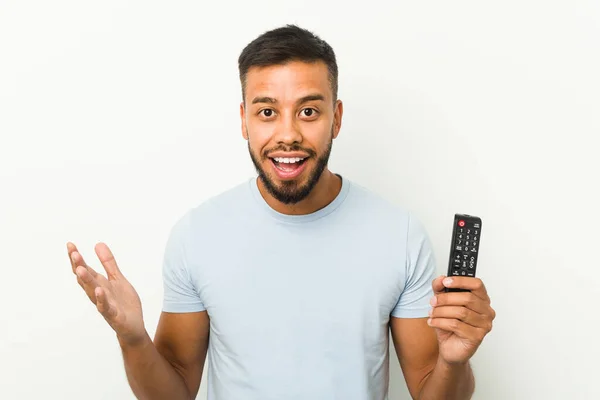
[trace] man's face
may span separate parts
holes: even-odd
[[[337,137],[341,123],[342,107],[340,101],[336,101],[335,108],[326,63],[315,63],[291,62],[284,65],[251,68],[248,72],[245,99],[240,108],[243,136],[248,142],[250,156],[259,176],[268,192],[279,201],[285,204],[297,203],[309,195],[327,166],[333,139]]]

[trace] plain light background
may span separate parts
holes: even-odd
[[[417,212],[434,242],[440,275],[446,270],[453,213],[473,213],[483,219],[479,275],[485,282],[498,315],[494,327],[473,359],[477,383],[475,399],[600,399],[598,358],[599,244],[600,9],[598,1],[504,1],[368,2],[352,5],[347,2],[295,2],[103,1],[0,1],[0,6],[0,255],[2,287],[0,291],[0,399],[132,399],[114,334],[77,284],[66,255],[66,241],[74,241],[94,267],[101,269],[92,248],[99,240],[107,243],[142,299],[147,328],[153,337],[162,304],[161,260],[168,231],[179,216],[189,208],[255,174],[240,130],[237,58],[243,47],[261,32],[290,22],[315,31],[336,49],[340,71],[340,97],[346,106],[341,133],[333,148],[330,168]],[[409,399],[393,352],[390,399]],[[205,399],[204,383],[198,398]]]

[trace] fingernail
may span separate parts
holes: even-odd
[[[434,306],[437,304],[437,299],[434,295],[430,301],[430,303],[433,307]]]
[[[452,282],[453,281],[452,278],[445,278],[443,281],[444,285],[450,285]]]
[[[428,316],[432,316],[433,312],[433,309],[430,309],[428,314],[430,315]]]
[[[429,326],[430,325],[431,325],[432,320],[430,317],[427,322]]]

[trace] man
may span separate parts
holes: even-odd
[[[175,225],[168,240],[164,261],[164,305],[154,340],[149,337],[143,321],[140,299],[121,271],[108,247],[101,242],[94,248],[107,274],[107,279],[87,265],[72,242],[66,245],[78,282],[117,335],[122,350],[128,381],[138,399],[195,399],[207,358],[209,400],[250,400],[387,399],[389,330],[411,396],[416,399],[468,399],[475,388],[469,361],[492,326],[495,314],[483,283],[478,278],[454,277],[451,282],[435,275],[436,265],[427,233],[414,216],[327,168],[331,147],[341,128],[343,105],[337,97],[337,67],[334,52],[327,43],[304,29],[290,25],[261,34],[244,49],[238,60],[242,87],[241,130],[259,176],[224,192],[189,210]],[[445,286],[467,288],[470,292],[444,292]]]

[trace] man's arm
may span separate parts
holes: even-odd
[[[121,344],[128,382],[137,398],[145,400],[163,399],[184,400],[195,399],[198,393],[208,346],[210,322],[208,314],[195,287],[192,271],[189,267],[190,257],[189,248],[197,249],[197,244],[191,241],[196,236],[192,230],[191,215],[189,211],[177,221],[169,233],[163,258],[162,271],[164,293],[162,310],[154,340],[146,336],[143,342],[134,346]]]
[[[174,313],[163,312],[160,319],[154,343],[149,337],[144,325],[141,302],[136,291],[122,273],[111,251],[106,244],[100,243],[95,246],[96,253],[106,272],[106,277],[96,271],[86,263],[74,244],[69,242],[67,248],[72,270],[76,275],[79,284],[104,318],[115,332],[122,350],[127,377],[134,394],[140,399],[160,399],[187,400],[195,398],[199,387],[208,344],[209,328],[209,319],[206,311],[198,312],[193,311]],[[167,288],[169,309],[182,309],[190,307],[181,307],[173,298],[173,278],[169,278]],[[200,304],[194,304],[196,309],[200,309]]]
[[[439,357],[438,344],[435,332],[427,323],[427,318],[392,318],[390,324],[394,346],[410,393],[413,399],[425,400],[430,399],[470,399],[474,390],[474,378],[469,363],[450,365]]]
[[[432,281],[433,296],[431,302],[430,318],[392,318],[390,323],[397,353],[413,398],[424,400],[429,399],[470,399],[474,391],[475,382],[469,361],[481,344],[487,334],[491,331],[496,314],[493,308],[485,286],[479,278],[458,276],[454,277],[441,276]],[[444,292],[445,287],[467,289],[467,292]]]
[[[392,317],[390,324],[394,346],[410,393],[413,399],[425,400],[430,399],[470,399],[474,390],[474,380],[472,372],[468,363],[459,365],[450,366],[439,357],[438,344],[435,332],[427,323],[427,318],[398,318]]]
[[[209,332],[209,319],[206,311],[185,313],[162,313],[159,322],[155,337],[154,344],[148,335],[143,341],[133,344],[127,344],[120,341],[123,355],[128,382],[137,398],[147,400],[157,399],[188,400],[195,399],[199,389],[207,351]]]

